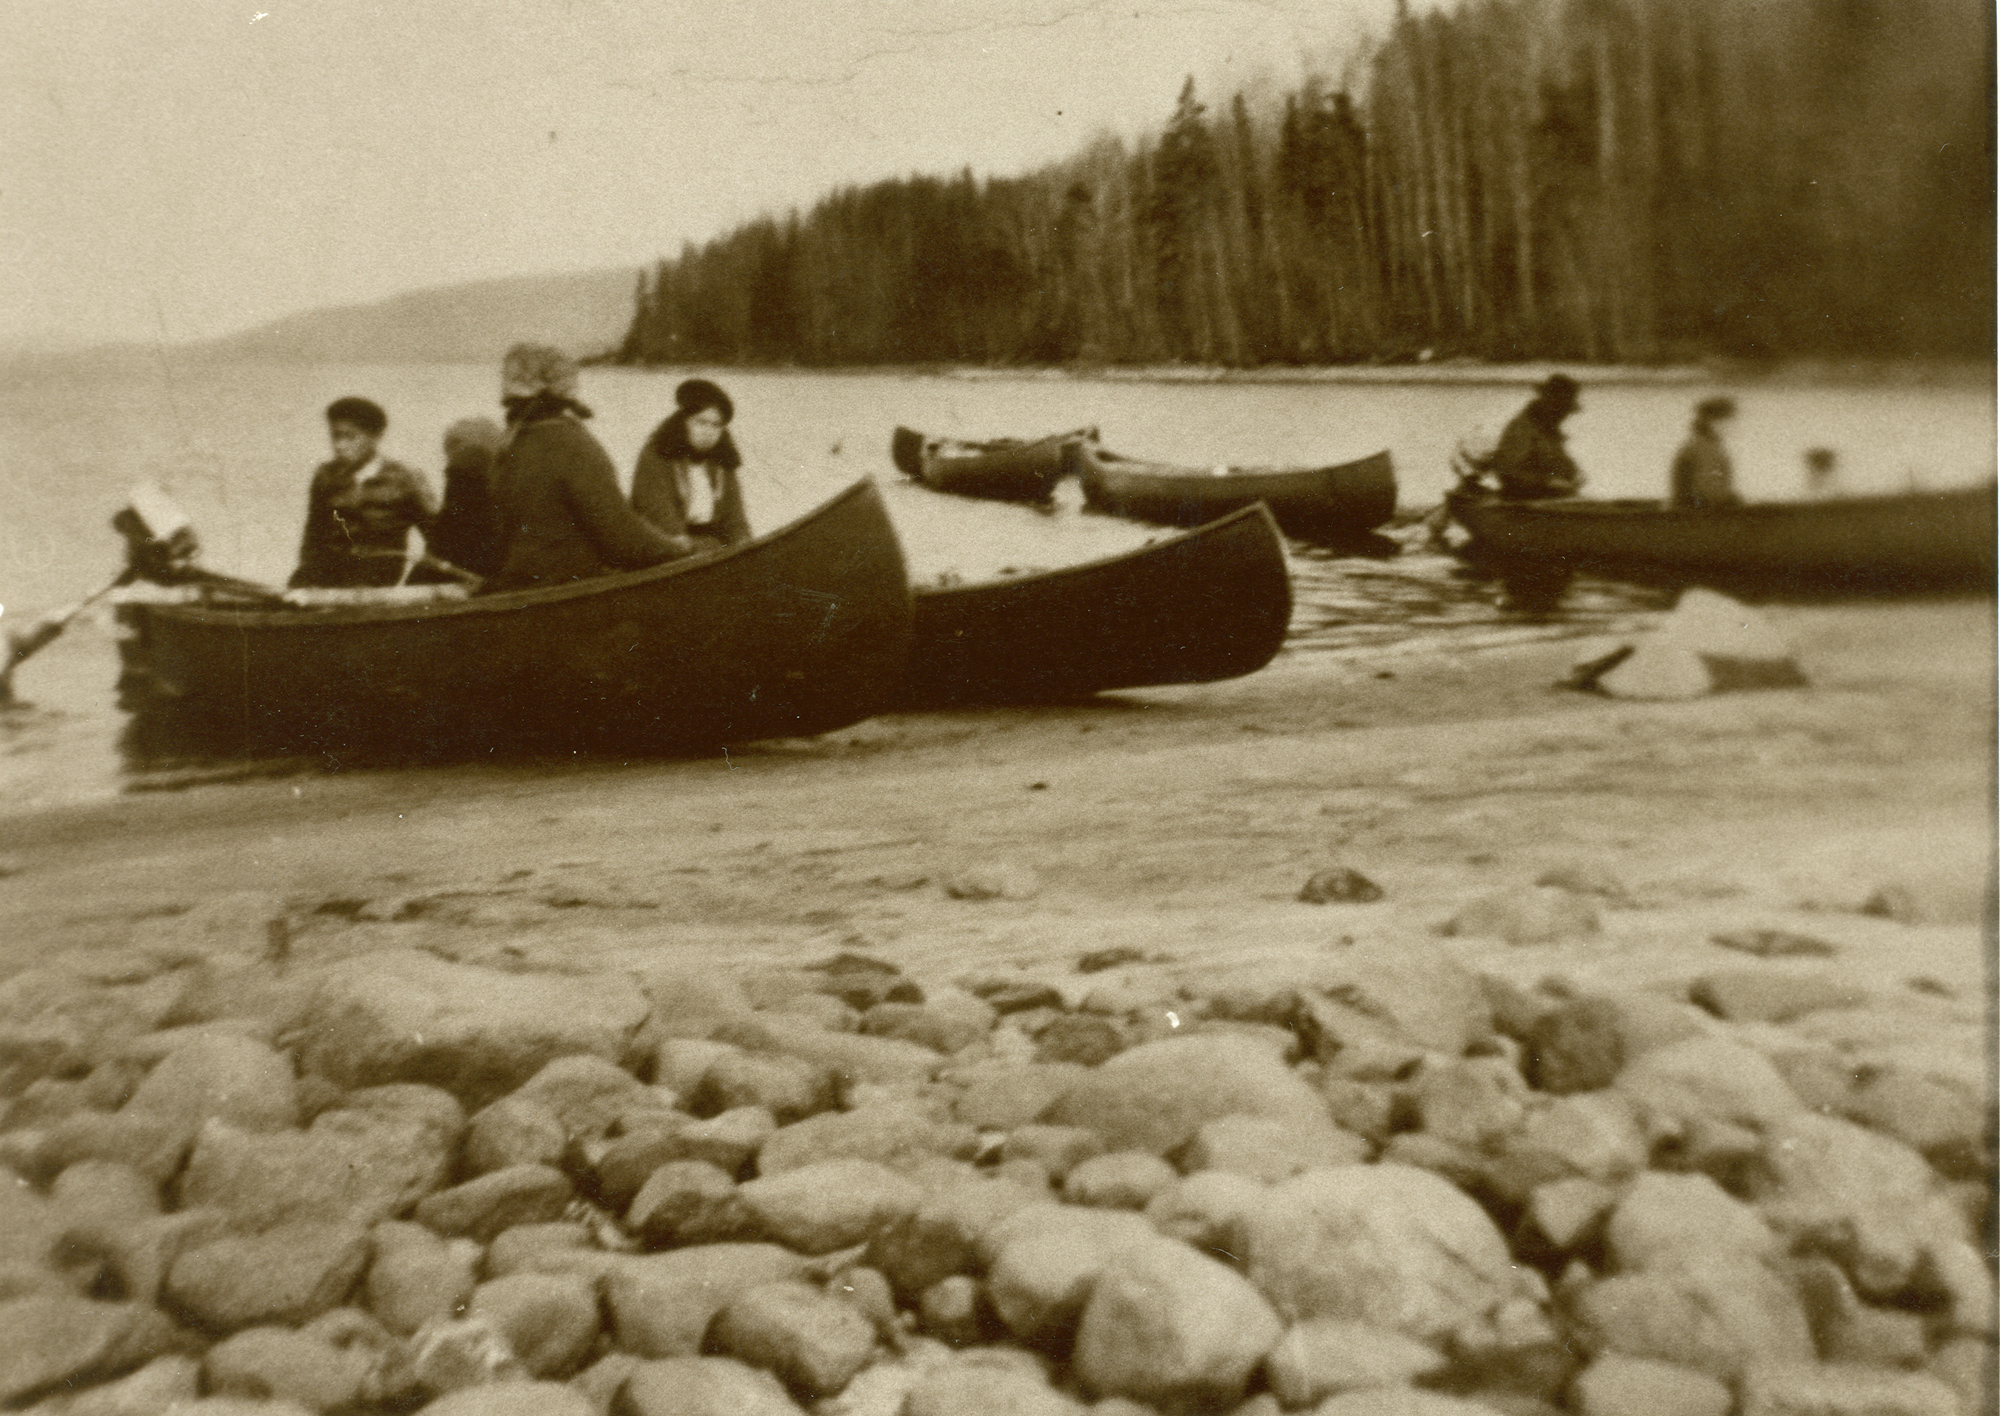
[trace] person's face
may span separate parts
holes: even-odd
[[[686,431],[689,444],[696,450],[702,452],[710,451],[718,444],[727,425],[720,410],[715,408],[706,408],[689,416],[686,422]]]
[[[346,467],[358,467],[365,463],[374,455],[378,441],[377,437],[350,423],[337,421],[330,424],[329,431],[331,444],[335,459]]]

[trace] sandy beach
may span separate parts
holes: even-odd
[[[814,741],[765,744],[698,761],[291,775],[129,795],[116,803],[0,820],[0,932],[8,971],[56,952],[123,946],[140,927],[239,892],[281,901],[296,960],[394,945],[566,970],[631,959],[795,964],[854,947],[931,975],[1011,963],[1052,966],[1089,951],[1123,946],[1185,966],[1293,956],[1352,938],[1428,938],[1467,901],[1569,866],[1598,872],[1627,892],[1587,941],[1516,947],[1466,937],[1452,943],[1479,967],[1531,979],[1550,972],[1661,978],[1728,957],[1708,937],[1730,928],[1795,928],[1837,946],[1839,967],[1889,987],[1911,976],[1939,980],[1976,1012],[1986,978],[1980,923],[1991,876],[1992,605],[1977,600],[1767,610],[1798,650],[1812,687],[1668,704],[1623,703],[1555,688],[1576,648],[1565,641],[1471,652],[1292,659],[1237,683],[1126,694],[1082,706],[881,717]],[[1312,906],[1295,898],[1312,872],[1344,864],[1383,889],[1380,903]],[[946,887],[983,873],[998,897],[955,899]]]

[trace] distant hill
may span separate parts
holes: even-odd
[[[289,316],[244,332],[190,345],[187,351],[202,357],[284,362],[495,362],[509,345],[525,340],[552,343],[581,358],[617,349],[631,321],[637,270],[633,268],[498,279],[411,292],[368,304],[328,308]]]

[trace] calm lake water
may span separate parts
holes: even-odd
[[[1434,506],[1450,482],[1449,455],[1463,438],[1492,437],[1526,398],[1525,383],[1231,383],[983,376],[714,372],[734,396],[752,523],[760,533],[781,526],[863,475],[882,483],[914,577],[974,579],[1083,562],[1138,546],[1159,530],[1080,512],[1070,483],[1055,513],[937,496],[903,481],[887,458],[894,425],[966,437],[1029,435],[1096,423],[1107,446],[1131,456],[1189,463],[1321,464],[1390,448],[1406,510]],[[122,547],[106,523],[136,481],[159,481],[195,518],[209,567],[280,583],[293,566],[309,472],[327,453],[320,411],[333,397],[358,392],[382,402],[392,416],[384,453],[438,476],[442,428],[464,415],[497,413],[497,371],[489,366],[211,366],[165,358],[16,378],[0,393],[0,626],[15,625],[99,587],[119,569]],[[1732,433],[1740,489],[1753,500],[1798,496],[1806,447],[1834,447],[1850,491],[1973,485],[1994,476],[1994,407],[1990,387],[1734,387],[1743,411]],[[1390,644],[1480,646],[1523,636],[1592,633],[1657,611],[1659,597],[1604,582],[1579,582],[1553,615],[1530,619],[1506,606],[1496,586],[1463,577],[1452,558],[1424,551],[1411,530],[1408,553],[1392,561],[1345,559],[1294,547],[1296,611],[1287,654],[1375,652]],[[113,794],[125,779],[116,750],[115,654],[108,621],[87,615],[15,675],[20,705],[0,712],[0,811]],[[1586,385],[1583,410],[1567,426],[1596,496],[1657,496],[1694,401],[1718,388],[1679,380]],[[595,432],[627,475],[644,438],[668,411],[679,372],[588,369],[583,380]]]

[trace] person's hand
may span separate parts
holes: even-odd
[[[697,543],[692,537],[684,534],[677,534],[668,537],[672,550],[671,558],[678,559],[694,554],[698,548]]]

